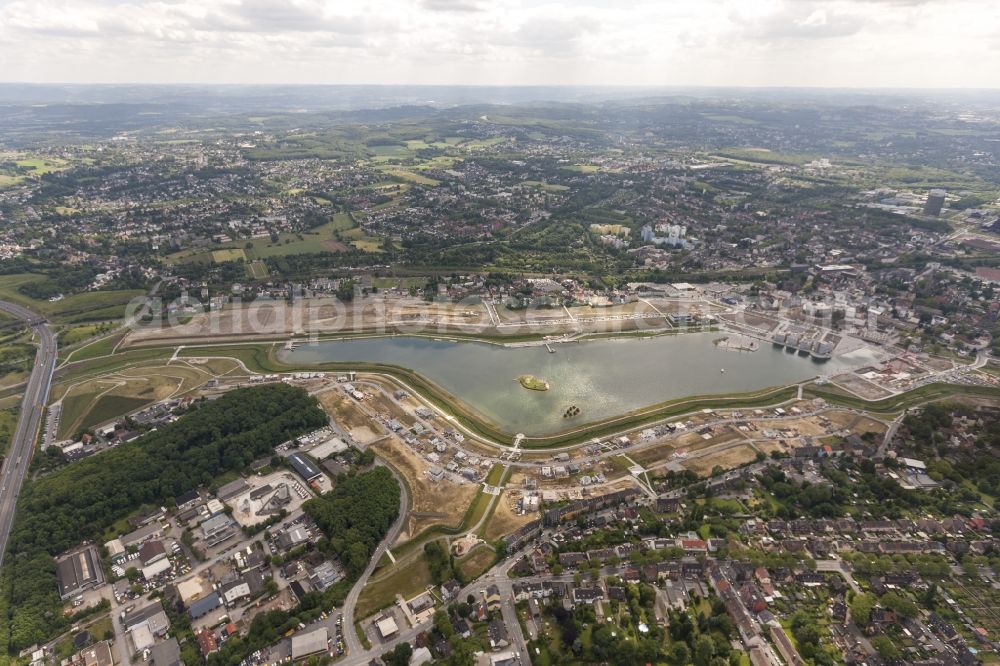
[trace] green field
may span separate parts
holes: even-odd
[[[58,301],[38,300],[25,295],[17,290],[18,286],[29,283],[44,281],[45,276],[27,273],[0,276],[0,299],[15,302],[55,320],[67,322],[81,322],[120,319],[125,315],[125,307],[133,299],[143,296],[145,292],[141,290],[125,290],[84,292],[68,296]]]
[[[65,170],[71,167],[69,161],[59,158],[49,158],[13,152],[0,152],[0,162],[12,162],[18,167],[26,168],[31,171],[27,174],[21,174],[14,170],[0,171],[0,187],[6,187],[23,183],[29,176],[38,176],[52,172]]]
[[[57,437],[60,439],[64,439],[70,436],[75,432],[92,405],[95,401],[97,396],[96,392],[92,393],[82,393],[69,396],[63,399],[62,405],[62,409]]]
[[[4,454],[9,446],[11,437],[17,422],[17,417],[19,410],[15,408],[7,408],[0,410],[0,455]]]
[[[84,429],[106,422],[138,409],[145,405],[150,404],[153,400],[112,394],[108,394],[98,398],[81,422],[79,428]]]
[[[157,348],[123,351],[110,356],[99,354],[83,359],[78,359],[74,356],[72,361],[59,369],[56,376],[58,383],[66,383],[85,378],[90,378],[117,370],[137,366],[147,365],[155,361],[165,361],[173,355],[173,349]],[[104,340],[93,343],[100,344]]]
[[[277,241],[273,243],[270,238],[259,238],[247,241],[243,240],[215,244],[206,248],[180,251],[167,256],[167,261],[174,263],[198,263],[236,261],[241,259],[251,262],[272,257],[300,254],[343,251],[345,247],[338,237],[341,232],[352,229],[355,225],[348,213],[336,213],[328,223],[300,233],[285,233],[279,234]],[[266,266],[262,266],[264,272],[259,268],[248,268],[248,274],[253,270],[251,277],[259,279],[267,276]]]
[[[563,169],[569,171],[587,174],[597,173],[600,169],[597,165],[579,164],[578,165],[564,166]]]
[[[65,360],[75,362],[109,355],[113,353],[115,347],[124,337],[123,333],[108,336],[95,340],[69,352],[65,355]]]
[[[522,185],[539,188],[549,192],[561,192],[571,189],[567,186],[557,184],[553,184],[541,181],[531,180],[526,180],[521,182]]]
[[[382,251],[382,242],[380,238],[368,236],[359,228],[354,228],[341,233],[340,236],[345,242],[348,242],[356,248],[363,251],[368,252],[377,253]]]
[[[411,154],[406,145],[400,144],[392,144],[390,145],[380,145],[370,146],[369,149],[376,158],[393,159],[404,159],[410,157]]]
[[[421,592],[433,583],[430,570],[425,558],[422,554],[411,563],[401,567],[373,581],[369,581],[360,595],[356,609],[356,619],[364,619],[377,611],[394,603],[397,593],[405,598],[410,598]]]
[[[354,247],[364,252],[375,253],[379,253],[383,251],[382,246],[382,242],[380,239],[372,237],[367,237],[350,242]]]
[[[387,169],[383,171],[389,176],[423,185],[432,186],[440,185],[440,181],[428,177],[415,172],[403,169]]]
[[[405,278],[373,278],[372,282],[373,286],[379,289],[395,289],[400,288],[404,289],[415,288],[423,288],[427,283],[427,278],[421,277],[407,277]]]
[[[96,324],[85,324],[81,325],[68,327],[60,331],[58,335],[58,342],[61,347],[66,346],[72,346],[109,330],[108,325]]]
[[[221,263],[229,261],[235,261],[246,260],[246,255],[244,249],[230,248],[229,248],[212,251],[212,258],[215,263]]]
[[[253,279],[262,279],[267,278],[269,273],[266,265],[263,261],[254,261],[247,264],[246,269],[248,276]]]
[[[481,546],[473,549],[470,553],[460,560],[456,562],[457,568],[461,575],[463,580],[470,581],[475,579],[490,569],[496,559],[496,553],[485,546]]]

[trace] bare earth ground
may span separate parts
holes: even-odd
[[[415,417],[399,407],[396,403],[383,394],[376,392],[371,394],[371,396],[366,403],[367,408],[373,412],[384,415],[389,418],[395,418],[408,427],[413,425],[416,421]]]
[[[475,549],[458,563],[459,568],[467,580],[471,580],[477,577],[486,571],[492,564],[496,557],[495,552],[484,546],[480,546]]]
[[[868,380],[851,373],[846,373],[832,377],[831,382],[836,385],[867,400],[878,400],[892,395],[891,392]]]
[[[766,317],[744,312],[739,315],[731,314],[726,314],[720,315],[720,319],[730,322],[738,324],[742,323],[752,327],[757,328],[769,333],[780,323],[777,320]]]
[[[701,476],[709,474],[713,467],[718,466],[728,469],[750,462],[756,457],[756,451],[749,445],[739,445],[722,452],[701,458],[686,460],[681,463],[684,467]]]
[[[843,429],[851,429],[858,434],[862,434],[865,432],[884,432],[886,428],[884,424],[869,418],[847,411],[833,411],[826,414],[827,418],[836,426]]]
[[[606,307],[575,307],[569,313],[563,308],[510,310],[503,306],[489,308],[481,303],[428,302],[406,296],[381,294],[353,300],[348,305],[333,298],[314,298],[294,302],[260,300],[244,304],[228,304],[222,309],[209,312],[187,313],[133,330],[125,338],[122,348],[174,342],[189,344],[230,341],[237,342],[260,338],[271,339],[304,334],[330,335],[360,332],[376,333],[469,334],[555,334],[582,330],[595,333],[622,332],[663,328],[667,325],[663,315],[669,312],[681,310],[710,314],[719,310],[716,306],[702,302],[675,302],[667,300],[657,303],[636,302]]]
[[[333,389],[317,394],[317,397],[324,409],[340,424],[350,430],[358,428],[370,428],[371,420],[356,401],[339,390]]]
[[[390,437],[372,446],[374,450],[398,471],[405,479],[411,491],[411,513],[430,514],[422,517],[410,516],[396,543],[403,543],[432,525],[456,525],[460,523],[473,498],[478,491],[478,486],[470,483],[458,485],[446,479],[436,483],[427,478],[426,471],[432,466],[395,437]]]
[[[676,442],[654,446],[631,455],[630,456],[636,463],[645,466],[667,459],[676,449]]]
[[[760,441],[756,443],[757,448],[768,455],[774,451],[780,451],[785,452],[789,450],[788,446],[781,444],[779,440]]]
[[[491,543],[505,535],[513,532],[529,522],[539,517],[537,512],[528,513],[521,515],[516,514],[514,510],[522,495],[521,491],[514,489],[506,489],[498,499],[494,513],[485,531],[484,538]]]
[[[332,298],[316,298],[290,304],[283,301],[257,301],[247,304],[228,305],[221,310],[194,314],[185,324],[166,321],[136,329],[127,336],[124,347],[151,341],[161,341],[173,339],[245,338],[255,336],[279,336],[308,333],[326,334],[347,333],[356,331],[389,332],[396,330],[431,333],[485,328],[491,325],[492,321],[484,305],[468,303],[428,303],[419,299],[370,297],[345,304]]]

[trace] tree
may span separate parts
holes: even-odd
[[[709,635],[700,635],[695,642],[694,651],[694,661],[697,666],[708,666],[715,653],[715,643]]]
[[[672,645],[670,657],[671,661],[678,666],[687,666],[690,660],[690,651],[686,643],[677,641]]]
[[[862,627],[868,624],[872,608],[875,606],[876,600],[873,594],[868,593],[856,594],[850,604],[851,617],[855,625]]]
[[[410,658],[413,652],[412,647],[408,642],[402,642],[396,646],[393,650],[389,651],[382,655],[383,660],[387,666],[408,666]]]
[[[921,601],[925,608],[933,611],[937,605],[938,599],[938,589],[936,583],[930,583],[927,589],[922,596]]]
[[[892,610],[898,615],[902,617],[911,619],[917,616],[919,609],[916,603],[908,597],[894,591],[885,594],[881,599],[881,603]]]
[[[451,621],[448,615],[445,611],[439,610],[434,613],[433,622],[435,629],[441,634],[443,638],[448,639],[453,635],[454,631]]]
[[[898,660],[901,654],[892,641],[886,635],[878,635],[871,639],[872,646],[874,646],[880,657],[888,661]]]

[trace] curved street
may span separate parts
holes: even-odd
[[[355,620],[354,613],[356,605],[362,591],[382,556],[397,539],[409,515],[410,499],[406,483],[393,467],[376,458],[377,464],[383,465],[392,472],[400,488],[400,504],[398,516],[386,535],[373,553],[368,565],[351,589],[343,605],[343,635],[348,655],[358,655],[365,652],[359,636],[355,628]]]
[[[23,320],[30,325],[38,337],[39,343],[35,364],[26,384],[17,426],[14,432],[0,475],[0,566],[6,551],[8,539],[14,516],[17,499],[34,450],[34,446],[48,398],[57,354],[57,346],[55,338],[44,317],[14,303],[0,301],[0,310]]]

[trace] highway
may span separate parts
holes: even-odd
[[[24,478],[31,461],[35,443],[48,398],[57,356],[57,347],[54,335],[43,317],[16,304],[0,301],[0,310],[26,321],[33,329],[39,340],[39,346],[34,367],[26,384],[19,417],[0,476],[0,566],[7,549],[7,544],[14,517],[16,504]]]

